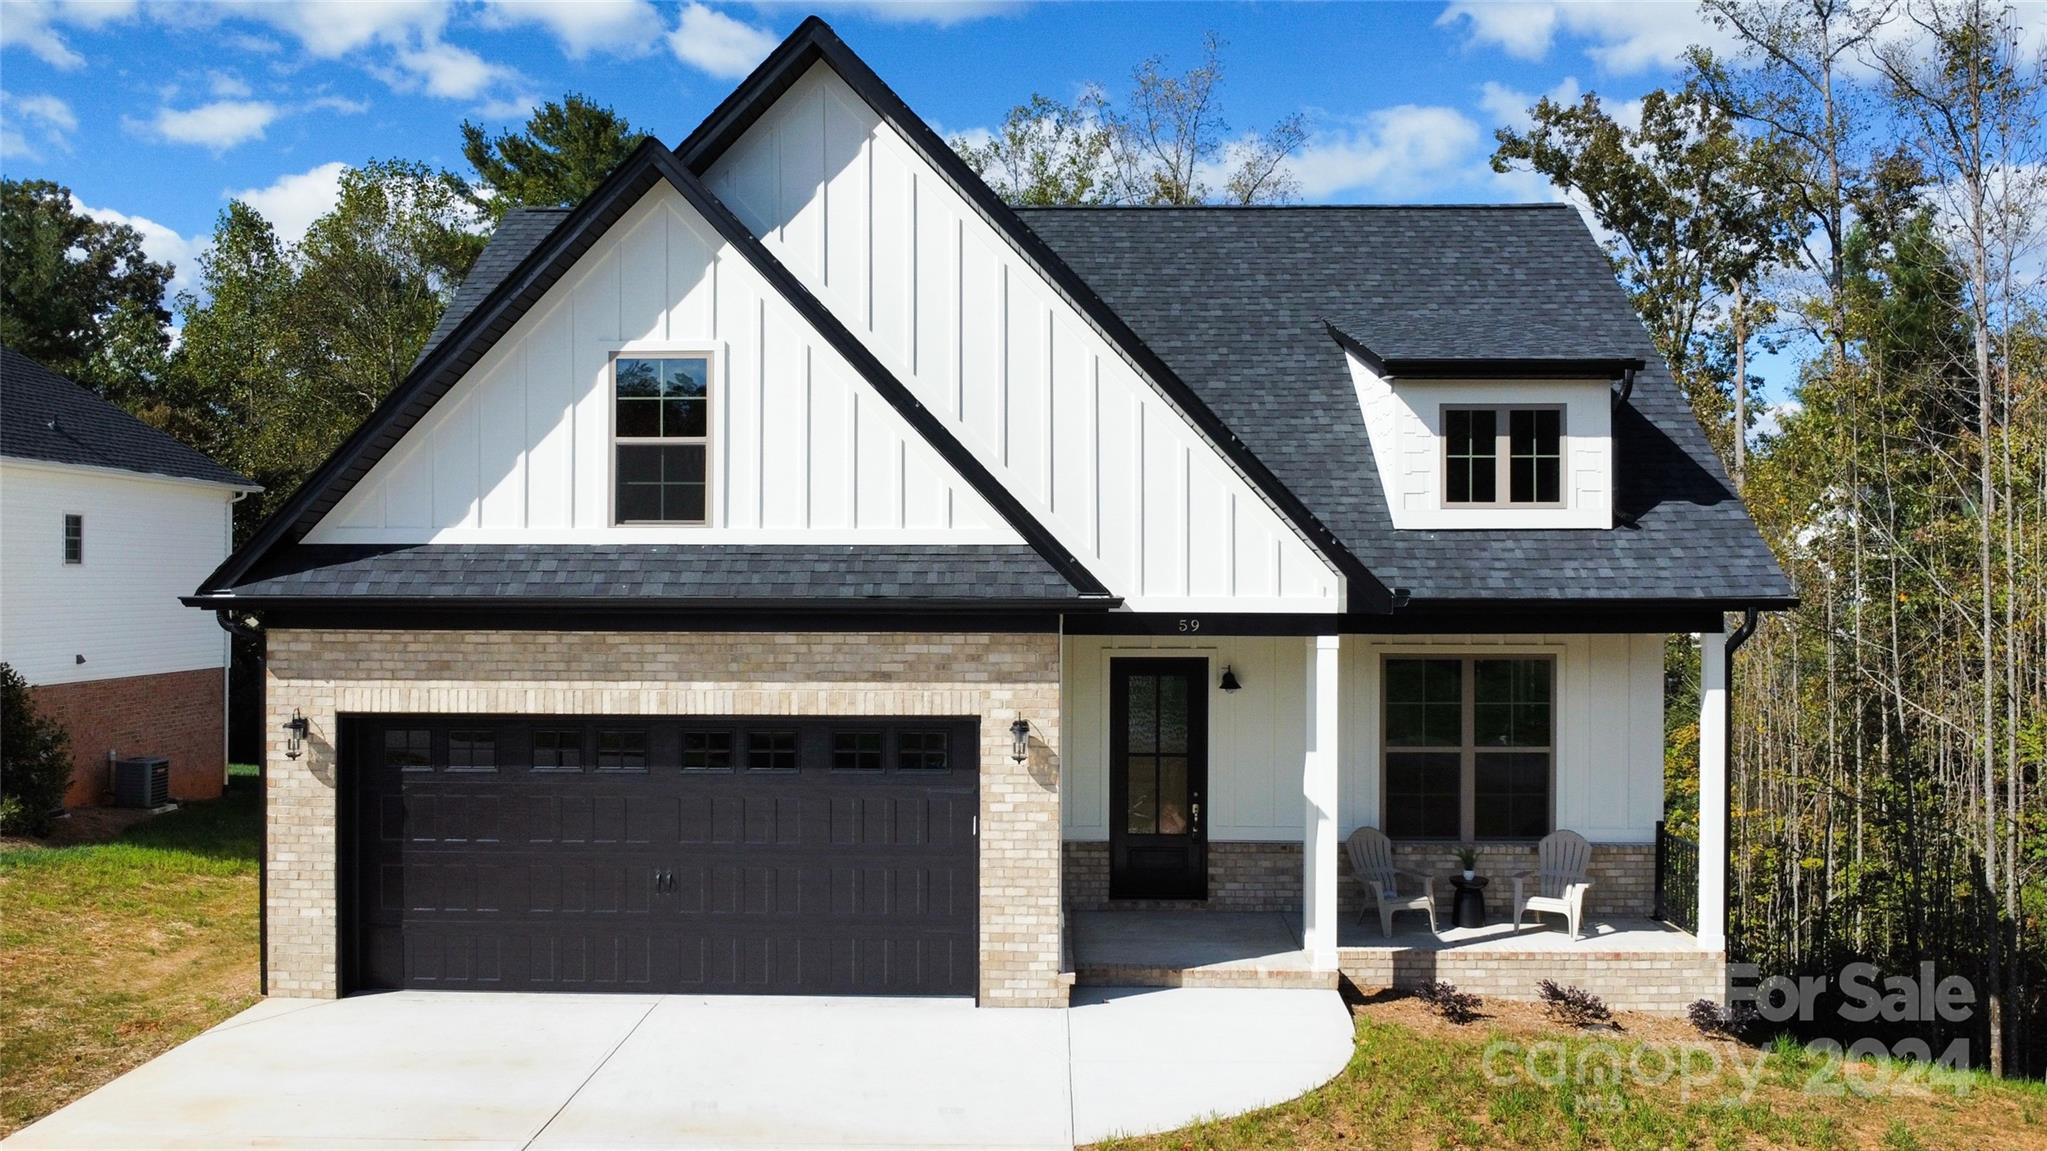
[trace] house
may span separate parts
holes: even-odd
[[[64,804],[87,806],[110,798],[111,761],[116,757],[161,756],[170,760],[169,789],[174,800],[219,796],[226,777],[225,713],[229,639],[213,622],[179,607],[179,598],[231,551],[232,505],[257,485],[10,348],[0,348],[0,609],[0,660],[12,665],[32,687],[36,706],[68,731],[75,765]]]
[[[648,141],[579,206],[509,214],[407,380],[305,486],[187,601],[266,641],[268,726],[267,975],[270,991],[321,996],[384,988],[975,995],[984,1006],[1060,1006],[1077,977],[1407,983],[1436,974],[1504,995],[1560,972],[1623,1005],[1668,1008],[1724,991],[1726,614],[1787,607],[1793,596],[1585,227],[1568,208],[1008,209],[824,23],[809,19],[676,149]],[[1357,827],[1383,828],[1410,866],[1443,872],[1457,843],[1478,842],[1497,903],[1546,831],[1571,828],[1593,841],[1592,939],[1545,930],[1383,939],[1359,925],[1341,843]],[[1704,654],[1701,835],[1695,888],[1662,884],[1664,641],[1694,633]],[[1167,953],[1273,923],[1286,942],[1248,965],[1184,964]],[[1657,901],[1697,897],[1692,931],[1655,921]],[[1089,932],[1113,928],[1125,957],[1087,956]]]

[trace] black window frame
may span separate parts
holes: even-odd
[[[950,733],[941,728],[922,728],[902,727],[895,730],[893,762],[896,770],[920,773],[937,773],[951,770],[951,742]]]
[[[666,349],[641,351],[619,351],[612,356],[609,416],[611,477],[610,492],[610,522],[615,526],[670,527],[708,527],[712,521],[715,470],[713,456],[717,356],[710,350]],[[701,397],[672,397],[680,401],[699,403],[702,414],[702,434],[669,433],[666,425],[669,396],[659,391],[653,397],[620,395],[619,370],[622,363],[639,362],[696,361],[703,365],[703,391]],[[651,518],[625,514],[625,488],[655,486],[659,502],[667,500],[666,488],[694,486],[701,490],[702,512],[695,518],[661,515]],[[663,470],[661,478],[652,484],[626,482],[625,451],[630,450],[652,452]],[[621,427],[623,404],[650,404],[657,412],[654,435],[630,434]],[[701,471],[695,479],[670,481],[665,474],[669,449],[696,449]]]
[[[795,727],[753,728],[746,731],[744,763],[748,772],[797,772],[801,765],[800,745],[801,741],[799,730]]]
[[[835,727],[829,732],[829,769],[834,772],[874,773],[885,770],[889,762],[889,742],[883,730],[871,727],[841,728]]]
[[[684,728],[679,734],[679,752],[680,770],[692,774],[728,774],[734,771],[741,758],[741,740],[733,728]]]
[[[1496,652],[1446,652],[1406,651],[1383,654],[1380,664],[1379,755],[1381,828],[1391,840],[1419,842],[1531,842],[1556,829],[1560,663],[1556,653],[1504,650]],[[1545,664],[1548,684],[1546,745],[1478,742],[1478,664],[1495,662]],[[1459,666],[1458,743],[1395,743],[1393,737],[1392,665],[1405,661],[1455,663]],[[1479,757],[1546,755],[1544,818],[1540,830],[1529,829],[1518,834],[1479,834]],[[1457,776],[1458,827],[1455,835],[1411,832],[1397,825],[1394,818],[1393,761],[1393,756],[1455,757]]]
[[[558,773],[581,773],[591,766],[582,728],[543,724],[532,727],[529,747],[530,769],[537,772]],[[564,751],[573,753],[574,763],[562,763]],[[548,744],[543,748],[543,736]],[[542,762],[545,757],[554,762]],[[561,737],[569,737],[565,742]]]
[[[596,729],[594,764],[595,770],[601,773],[626,774],[642,774],[649,770],[653,755],[653,739],[650,727],[618,724],[602,725]],[[637,754],[639,763],[606,763],[607,756],[627,757]],[[624,746],[624,741],[630,737],[637,737],[638,745],[636,749]],[[618,741],[619,746],[606,747],[607,739]]]
[[[1483,509],[1541,510],[1569,508],[1568,465],[1568,410],[1560,403],[1489,404],[1442,404],[1440,411],[1440,507],[1450,510]],[[1452,418],[1474,413],[1491,413],[1493,452],[1453,452]],[[1493,499],[1452,499],[1452,479],[1461,466],[1469,471],[1477,459],[1489,460],[1492,470]],[[1519,452],[1515,446],[1515,424],[1520,417],[1538,418],[1554,413],[1556,424],[1555,452],[1544,452],[1539,438],[1535,438],[1531,452]],[[1545,461],[1554,461],[1555,500],[1513,498],[1519,463],[1530,462],[1530,481],[1539,496],[1542,474],[1536,469]]]

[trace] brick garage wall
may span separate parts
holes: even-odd
[[[1299,843],[1221,841],[1209,843],[1209,897],[1206,902],[1132,901],[1132,906],[1189,907],[1233,911],[1300,911],[1302,906],[1303,865]],[[1594,844],[1591,870],[1593,885],[1587,896],[1587,916],[1646,918],[1653,912],[1654,847],[1647,844]],[[1064,844],[1064,895],[1068,911],[1102,910],[1109,907],[1109,844],[1098,841],[1069,841]],[[1511,912],[1511,874],[1538,866],[1535,845],[1488,844],[1480,846],[1479,874],[1494,878],[1488,889],[1489,912],[1498,917]],[[1400,868],[1434,875],[1441,915],[1448,916],[1451,891],[1447,878],[1461,870],[1450,844],[1395,844],[1395,857]],[[1348,854],[1339,850],[1339,912],[1346,920],[1357,917],[1363,905],[1363,891],[1350,877]]]
[[[981,715],[982,721],[980,808],[980,1003],[989,1006],[1064,1006],[1068,996],[1060,965],[1059,647],[1056,635],[855,633],[571,633],[531,631],[279,631],[268,636],[266,697],[270,993],[327,996],[338,995],[334,735],[340,713],[786,714],[791,715]],[[282,726],[297,708],[311,721],[306,753],[296,760],[285,758]],[[1031,754],[1021,766],[1011,759],[1009,725],[1020,716],[1031,722]]]
[[[1303,869],[1302,849],[1298,843],[1211,841],[1208,845],[1208,897],[1206,901],[1130,901],[1131,906],[1167,908],[1202,908],[1221,911],[1283,911],[1299,913],[1302,909]],[[1109,844],[1099,841],[1070,841],[1064,844],[1065,867],[1064,886],[1066,906],[1069,911],[1101,910],[1122,904],[1109,898]]]
[[[224,788],[224,673],[219,667],[187,671],[39,686],[31,689],[37,708],[69,732],[74,768],[64,800],[66,807],[100,804],[112,799],[107,754],[164,756],[170,760],[170,794],[175,800],[200,800],[218,797]]]

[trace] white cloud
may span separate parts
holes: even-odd
[[[470,50],[434,38],[412,47],[401,48],[394,54],[400,78],[387,77],[398,87],[421,86],[430,95],[452,99],[473,99],[499,83],[518,79],[516,71],[490,62]]]
[[[64,100],[49,94],[19,96],[0,90],[0,155],[40,160],[40,151],[30,137],[31,132],[44,143],[65,154],[71,151],[70,134],[77,129],[78,122],[71,108]]]
[[[1572,3],[1493,3],[1459,0],[1446,8],[1436,22],[1438,26],[1463,29],[1468,46],[1492,46],[1518,59],[1544,60],[1559,35],[1585,41],[1583,53],[1607,73],[1629,74],[1676,62],[1692,43],[1725,49],[1730,38],[1691,4],[1628,2],[1624,0]]]
[[[746,76],[778,43],[778,39],[762,28],[745,23],[692,0],[683,6],[679,22],[668,38],[670,48],[678,59],[716,77],[734,79]]]
[[[253,95],[253,91],[249,85],[237,75],[227,71],[213,70],[208,73],[209,92],[217,98],[228,99],[245,99]]]
[[[923,23],[944,27],[995,16],[1007,15],[1021,10],[1028,5],[1022,0],[854,0],[824,5],[827,9],[854,12],[873,20],[894,23]]]
[[[1495,125],[1525,130],[1531,122],[1528,111],[1539,99],[1545,97],[1561,105],[1575,104],[1582,94],[1577,78],[1568,76],[1547,92],[1537,96],[1488,79],[1481,84],[1477,104],[1491,119]]]
[[[451,8],[449,0],[298,0],[289,4],[270,0],[214,0],[212,13],[239,15],[267,25],[298,40],[314,56],[332,59],[374,44],[392,45],[435,40],[445,25]]]
[[[485,101],[474,108],[475,115],[484,120],[523,121],[531,117],[532,113],[543,101],[543,97],[530,93],[523,93],[516,96]]]
[[[198,270],[197,259],[207,247],[208,237],[185,237],[173,229],[145,217],[129,215],[113,209],[92,207],[80,201],[74,195],[71,200],[74,210],[89,218],[104,222],[131,226],[140,234],[143,251],[153,261],[171,263],[176,272],[166,291],[167,297],[173,297],[177,292],[191,287]]]
[[[266,187],[227,191],[224,198],[239,200],[253,208],[269,221],[281,241],[294,244],[301,240],[312,223],[332,208],[338,200],[340,179],[348,165],[337,161],[324,164],[301,173],[284,175]]]
[[[0,16],[0,48],[21,47],[54,67],[69,70],[84,66],[84,58],[71,48],[59,31],[64,26],[89,30],[133,16],[138,7],[137,0],[9,0]]]
[[[1345,129],[1317,131],[1288,167],[1300,181],[1304,200],[1320,202],[1341,191],[1390,197],[1427,195],[1436,191],[1447,181],[1462,179],[1485,135],[1479,125],[1456,109],[1439,106],[1403,105],[1370,112]]]
[[[482,20],[487,27],[504,28],[535,24],[552,34],[571,58],[581,59],[596,51],[627,55],[642,55],[657,46],[664,30],[662,16],[648,0],[487,0]]]
[[[188,109],[160,108],[148,127],[157,137],[170,142],[202,145],[219,153],[247,141],[263,138],[265,129],[285,111],[276,105],[265,101],[221,100]]]

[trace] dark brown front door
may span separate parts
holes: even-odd
[[[1207,661],[1202,659],[1132,659],[1111,660],[1111,897],[1141,899],[1205,899],[1207,892],[1204,812],[1207,768]]]

